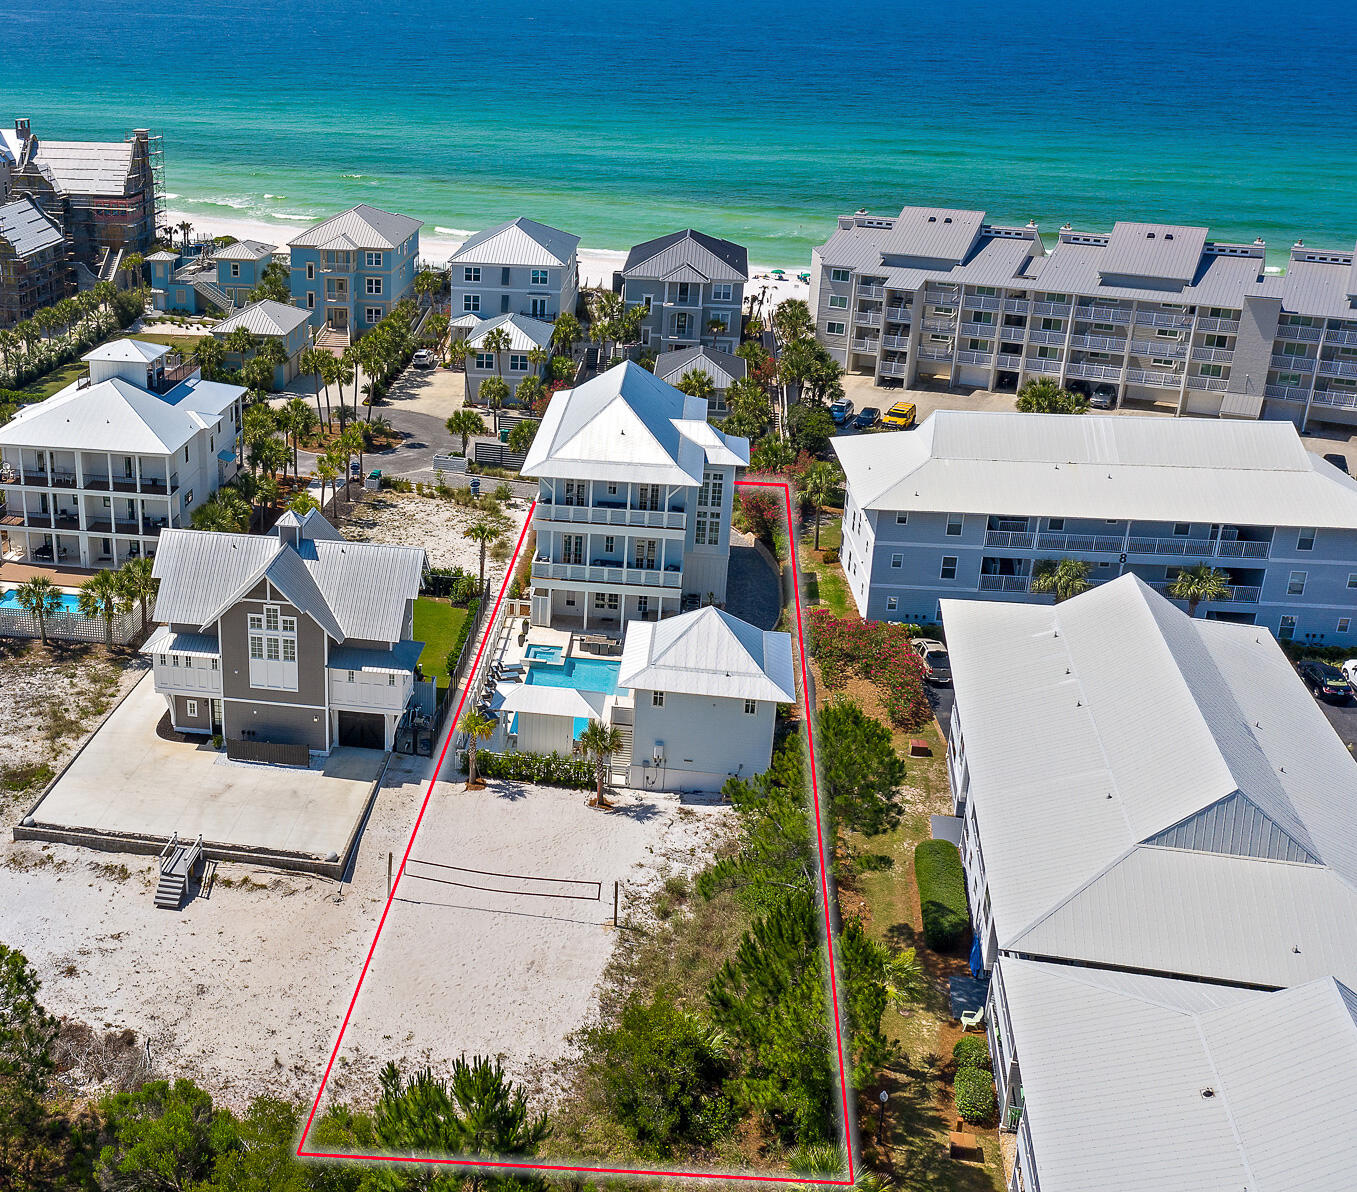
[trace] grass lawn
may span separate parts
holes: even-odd
[[[87,373],[89,367],[82,361],[76,360],[52,371],[18,390],[34,400],[45,399]],[[138,333],[133,338],[167,345],[186,357],[196,350],[198,337],[184,336],[156,333]],[[110,340],[129,337],[129,333],[118,331],[111,336]]]
[[[814,550],[814,530],[812,525],[798,543],[798,558],[803,571],[813,572],[815,579],[813,585],[807,585],[806,597],[809,603],[823,605],[837,616],[855,615],[856,610],[839,562],[829,563],[824,561],[824,551],[840,548],[841,542],[841,522],[836,512],[826,512],[822,517],[820,532],[820,551]]]
[[[420,661],[424,674],[428,677],[436,677],[441,689],[448,685],[447,656],[454,644],[461,626],[468,614],[466,608],[456,607],[441,599],[421,596],[415,600],[413,615],[413,639],[425,642]]]
[[[190,336],[153,332],[142,332],[137,334],[132,338],[149,342],[166,345],[186,357],[193,354],[202,338],[201,336]]]

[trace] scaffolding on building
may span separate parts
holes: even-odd
[[[164,174],[164,159],[163,134],[156,132],[149,132],[147,139],[148,162],[152,178],[153,198],[153,239],[168,241],[172,240],[172,234],[169,227],[166,200],[166,190]],[[128,140],[135,139],[136,132],[128,135]]]

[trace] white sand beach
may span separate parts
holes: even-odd
[[[305,230],[304,226],[283,221],[222,218],[203,220],[187,212],[170,210],[167,217],[172,226],[186,221],[193,225],[194,234],[230,235],[240,239],[251,239],[284,247],[289,240]],[[746,298],[766,290],[765,301],[774,305],[787,298],[808,298],[809,286],[797,280],[796,274],[808,271],[809,261],[797,260],[774,265],[750,264],[751,281],[746,288]],[[581,287],[611,287],[613,273],[622,267],[627,253],[622,251],[581,247],[578,256]],[[464,239],[442,233],[427,224],[420,234],[420,255],[427,262],[442,264],[460,247]],[[787,276],[782,281],[771,276],[773,268],[781,268]],[[664,230],[657,228],[656,235],[664,235]]]

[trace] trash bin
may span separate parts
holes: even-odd
[[[506,428],[499,431],[499,439],[501,443],[508,444],[510,432],[508,428]]]

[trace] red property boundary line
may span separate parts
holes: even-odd
[[[496,1170],[663,1177],[828,1187],[851,1187],[855,1181],[854,1138],[849,1116],[848,1092],[830,905],[830,893],[818,783],[799,574],[790,485],[778,480],[738,480],[735,487],[781,489],[787,521],[801,675],[811,780],[812,804],[819,862],[826,945],[829,959],[829,992],[832,1006],[848,1172],[846,1181],[790,1175],[769,1175],[501,1161],[488,1161],[478,1158],[435,1158],[306,1150],[306,1144],[381,934],[401,882],[417,835],[472,686],[468,683],[456,709],[378,924],[296,1150],[297,1157],[413,1164],[458,1166]],[[468,677],[474,678],[516,566],[535,511],[536,500],[530,508]]]

